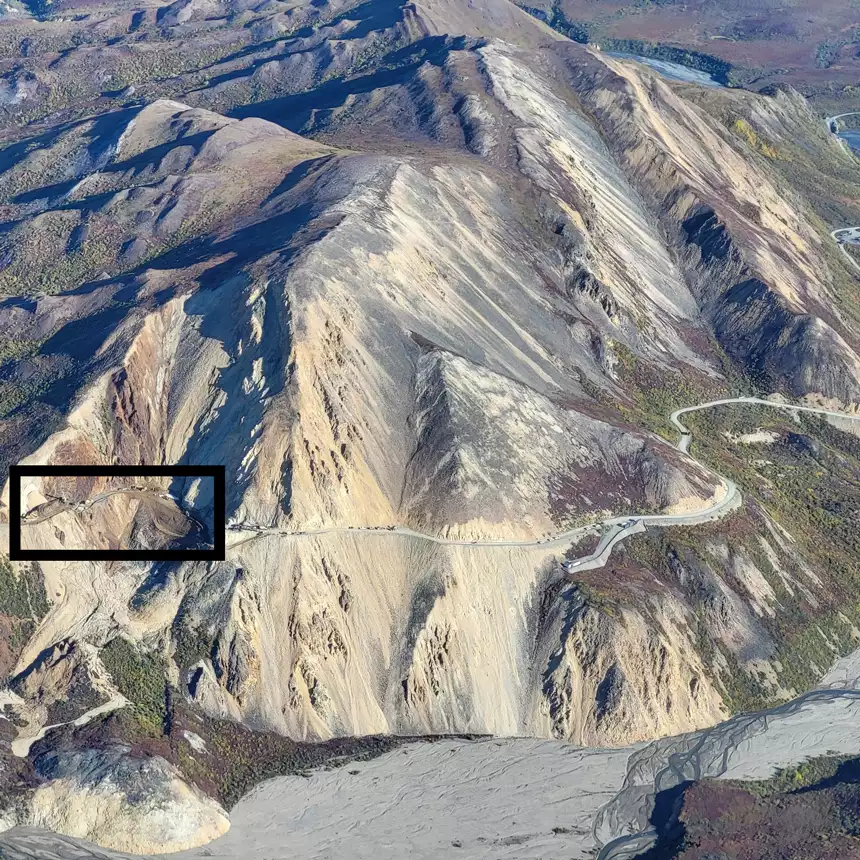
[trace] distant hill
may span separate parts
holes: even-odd
[[[840,0],[818,0],[814,3],[790,4],[777,0],[763,0],[714,3],[710,0],[681,0],[595,2],[591,0],[521,0],[520,5],[577,41],[590,42],[615,50],[631,50],[672,59],[687,51],[687,61],[696,68],[724,66],[731,81],[758,89],[773,84],[788,84],[807,94],[829,99],[841,95],[857,102],[858,96],[852,93],[860,75],[860,15],[854,5]]]

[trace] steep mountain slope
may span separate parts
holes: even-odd
[[[234,481],[228,501],[229,519],[262,525],[330,523],[388,525],[406,510],[408,525],[452,529],[479,516],[488,523],[475,533],[541,534],[575,517],[610,507],[611,487],[573,503],[562,491],[605,460],[620,476],[628,464],[644,477],[641,486],[623,487],[624,497],[660,508],[713,493],[712,480],[688,463],[685,474],[668,445],[614,432],[579,383],[586,367],[593,378],[602,372],[593,345],[601,336],[586,317],[592,298],[566,292],[558,251],[539,244],[523,211],[490,176],[468,163],[419,167],[387,158],[327,154],[293,165],[280,183],[258,163],[255,178],[263,187],[243,183],[240,199],[229,199],[240,159],[255,158],[262,144],[273,171],[300,155],[294,136],[263,124],[263,136],[254,136],[257,120],[234,121],[214,131],[197,131],[218,117],[157,101],[115,133],[119,149],[95,176],[71,182],[62,208],[43,204],[12,229],[44,252],[43,240],[80,241],[83,255],[91,244],[124,255],[133,244],[143,260],[164,245],[175,246],[151,268],[140,265],[126,288],[136,305],[124,314],[113,282],[98,284],[79,299],[95,310],[112,301],[118,315],[110,341],[95,344],[87,370],[99,373],[108,344],[117,351],[126,338],[125,359],[97,383],[97,402],[79,406],[73,423],[38,454],[64,461],[225,462]],[[44,298],[8,314],[8,330],[37,336],[56,324],[56,299]],[[35,360],[46,375],[59,365],[54,391],[63,372],[58,354],[89,356],[71,340],[77,323],[52,335]],[[37,275],[39,262],[22,241],[4,274],[8,283]],[[207,268],[198,291],[181,295],[170,259]],[[230,216],[221,236],[179,244],[184,233],[217,227]],[[531,462],[517,459],[527,437],[540,440]],[[165,173],[178,157],[186,158],[182,180]],[[138,139],[150,135],[156,145],[139,154]],[[509,497],[481,497],[500,490],[512,481]],[[59,235],[42,224],[64,221]],[[584,435],[578,448],[571,441],[572,429]],[[595,416],[575,413],[577,400]],[[144,319],[147,292],[155,308]],[[114,236],[99,228],[109,220]],[[571,325],[583,332],[571,341]],[[206,212],[202,225],[191,213]]]
[[[584,531],[575,546],[546,543],[547,537],[615,515],[704,511],[727,491],[716,475],[668,442],[667,412],[739,388],[821,399],[852,411],[860,402],[860,342],[854,277],[809,199],[779,155],[788,135],[843,182],[847,198],[860,179],[853,157],[825,133],[803,100],[789,91],[769,97],[670,86],[645,69],[565,41],[504,0],[482,4],[272,4],[257,10],[194,2],[141,10],[89,6],[78,21],[12,23],[3,38],[33,38],[3,80],[27,99],[6,100],[0,167],[0,455],[5,464],[224,464],[228,473],[226,561],[173,564],[51,562],[9,569],[7,627],[20,632],[5,658],[19,753],[49,726],[80,719],[53,760],[55,731],[34,745],[32,778],[46,796],[90,796],[91,784],[68,785],[76,768],[132,773],[144,750],[161,760],[144,776],[187,800],[200,816],[200,841],[224,825],[220,811],[173,780],[216,791],[174,743],[177,722],[193,712],[203,735],[222,719],[304,741],[377,733],[468,732],[549,737],[591,745],[615,745],[701,728],[748,704],[781,700],[811,684],[850,643],[860,618],[840,601],[856,575],[848,536],[833,530],[827,554],[816,543],[814,500],[801,496],[792,510],[757,486],[759,449],[709,447],[704,454],[748,494],[744,506],[725,521],[634,538],[613,567],[566,574],[558,561],[590,552]],[[25,527],[38,546],[59,550],[69,536],[98,546],[107,521],[66,512]],[[858,482],[852,436],[837,433],[820,465],[846,500]],[[130,495],[111,498],[118,522],[134,516]],[[787,446],[784,468],[810,468],[801,449]],[[178,495],[182,510],[207,506],[190,486]],[[166,45],[157,70],[127,69]],[[95,737],[112,762],[83,760]],[[99,820],[98,840],[121,847]],[[27,606],[37,582],[45,605]]]
[[[225,462],[233,479],[228,494],[228,522],[236,528],[405,525],[435,534],[501,539],[536,538],[605,511],[695,509],[720,490],[713,478],[653,435],[611,422],[620,417],[588,396],[578,380],[601,372],[590,334],[584,345],[570,338],[568,318],[586,330],[591,297],[564,289],[560,258],[489,175],[467,161],[422,171],[412,162],[328,153],[300,163],[253,207],[251,184],[243,185],[242,211],[228,233],[211,241],[198,289],[184,290],[170,263],[132,275],[136,299],[84,367],[94,382],[64,423],[28,460],[44,462]],[[487,730],[512,734],[534,720],[529,683],[533,592],[549,553],[425,546],[417,540],[337,534],[312,540],[246,534],[228,563],[211,568],[182,567],[143,601],[166,605],[129,622],[140,635],[165,635],[164,623],[181,609],[221,656],[198,669],[191,689],[212,713],[248,717],[299,737],[372,731]],[[153,235],[192,202],[217,217],[218,209],[193,191],[215,187],[246,146],[243,124],[235,121],[209,133],[180,183],[147,174],[147,151],[139,152],[141,135],[152,136],[162,172],[200,127],[218,127],[218,117],[158,102],[137,115],[118,135],[118,148],[94,180],[114,189],[95,196],[104,212],[135,198],[149,200]],[[67,596],[25,651],[22,667],[85,612],[87,628],[100,629],[86,596],[89,571],[45,563],[50,588]],[[10,315],[10,324],[35,334],[48,328],[58,300],[44,297]],[[109,616],[133,600],[143,570],[131,568],[100,599]],[[300,144],[290,134],[264,129],[268,164],[294,156]],[[681,728],[714,718],[714,700],[699,713],[652,718]],[[97,316],[118,288],[110,281],[82,294]],[[71,349],[63,328],[40,349],[40,358]],[[234,599],[213,618],[208,593],[236,589]],[[52,520],[26,528],[41,531],[44,547],[61,548]],[[441,695],[438,659],[457,669]],[[276,607],[288,607],[290,636],[284,642]],[[190,249],[180,246],[167,255],[187,261]],[[282,560],[274,570],[268,560],[275,546]],[[385,583],[373,573],[386,558]],[[148,177],[130,192],[120,184]],[[512,618],[510,600],[523,608]],[[471,632],[465,618],[478,612]]]

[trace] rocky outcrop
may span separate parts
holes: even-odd
[[[35,763],[37,774],[43,781],[34,791],[27,810],[19,819],[19,823],[45,828],[117,850],[135,853],[173,852],[195,847],[218,837],[229,829],[228,816],[217,803],[186,783],[174,767],[158,756],[144,758],[131,756],[129,748],[116,748],[62,753],[50,752],[37,757]]]
[[[688,607],[666,594],[646,608],[594,604],[587,593],[572,587],[561,592],[546,616],[543,642],[552,649],[546,657],[536,727],[539,733],[588,745],[613,745],[665,734],[675,734],[718,721],[725,712],[722,698],[709,677],[709,670],[700,661],[690,634],[691,620]]]

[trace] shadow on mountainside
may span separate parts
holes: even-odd
[[[259,263],[265,271],[283,276],[298,251],[317,241],[339,223],[339,216],[316,221],[316,210],[305,194],[291,193],[316,170],[324,170],[331,159],[328,155],[298,164],[260,204],[258,209],[227,235],[210,235],[189,239],[117,279],[91,281],[62,295],[66,298],[91,296],[95,311],[66,322],[50,334],[33,360],[7,362],[0,373],[0,383],[23,386],[28,395],[7,413],[7,417],[30,415],[36,407],[48,407],[55,419],[30,423],[26,434],[6,434],[0,460],[15,463],[26,451],[38,448],[56,427],[59,417],[69,412],[78,393],[99,374],[119,364],[147,316],[186,288],[189,278],[181,274],[193,267],[209,266],[194,277],[196,288],[185,309],[188,314],[201,316],[200,334],[222,342],[225,352],[235,360],[239,338],[247,338],[250,310],[245,304],[244,286],[247,266]],[[264,325],[279,331],[280,355],[258,353],[268,385],[267,398],[283,390],[283,357],[289,353],[289,322],[282,296],[273,296],[267,306]],[[211,462],[200,458],[206,451],[214,458],[218,441],[227,438],[226,416],[220,416],[205,431],[199,427],[182,462]],[[251,375],[252,352],[245,350],[241,366],[232,364],[223,370],[215,386],[235,399],[245,375]],[[163,289],[141,298],[149,272],[177,273]],[[246,482],[230,485],[227,508],[232,512]],[[257,425],[262,404],[243,417],[250,428]],[[237,474],[241,456],[230,458],[228,474]],[[41,303],[24,299],[25,309],[38,312]],[[235,316],[226,315],[223,308],[232,306]],[[20,305],[22,300],[11,298],[3,302]],[[105,290],[104,300],[94,294]]]
[[[259,117],[276,123],[298,134],[316,114],[325,114],[343,105],[349,97],[366,95],[381,89],[407,83],[426,62],[440,68],[452,51],[463,50],[476,42],[473,38],[457,37],[429,36],[417,42],[395,51],[385,57],[384,62],[389,68],[346,79],[333,79],[305,92],[285,96],[241,106],[231,111],[229,115],[238,118]]]

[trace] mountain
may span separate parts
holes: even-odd
[[[323,741],[361,748],[364,736],[455,734],[525,735],[593,746],[617,746],[708,727],[734,712],[780,702],[811,687],[858,636],[856,541],[851,523],[860,485],[860,450],[850,422],[736,402],[689,416],[693,448],[678,447],[672,410],[742,393],[786,398],[852,415],[860,402],[860,336],[856,272],[829,232],[859,219],[857,161],[797,91],[762,93],[668,82],[644,66],[568,40],[506,0],[482,3],[240,4],[179,2],[163,7],[65,4],[1,26],[10,57],[0,81],[0,451],[4,465],[225,465],[228,551],[224,562],[11,562],[0,575],[5,710],[11,723],[7,821],[41,824],[121,850],[167,851],[202,843],[223,831],[249,754],[272,776]],[[188,511],[205,520],[212,502],[192,484],[175,488],[165,533],[162,506],[125,491],[78,514],[83,489],[33,480],[33,505],[53,499],[64,510],[20,527],[44,550],[186,534]],[[601,567],[560,566],[595,550],[593,524],[634,514],[676,515],[624,540]],[[121,807],[74,814],[113,782],[124,785]],[[224,754],[211,763],[185,734]],[[152,793],[168,798],[158,807],[134,799]]]

